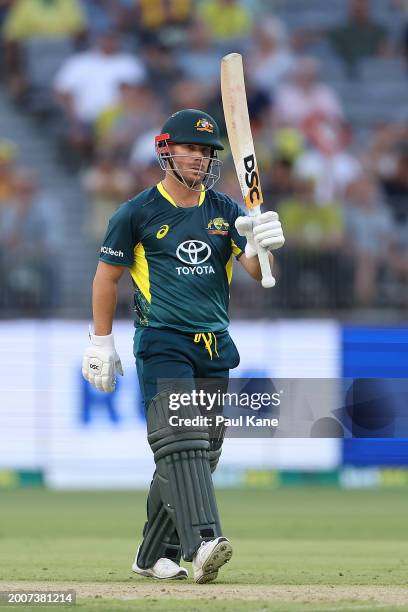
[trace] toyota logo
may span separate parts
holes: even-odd
[[[180,244],[177,249],[176,254],[179,260],[186,264],[190,264],[199,265],[205,262],[209,258],[211,254],[211,250],[209,245],[204,242],[196,240],[189,240]]]

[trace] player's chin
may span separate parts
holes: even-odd
[[[201,183],[204,179],[206,175],[206,173],[202,171],[194,170],[184,173],[184,179],[189,186],[194,186]]]

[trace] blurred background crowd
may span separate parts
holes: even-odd
[[[265,293],[237,268],[232,289],[232,314],[242,316],[316,316],[405,318],[408,297],[408,0],[146,0],[0,0],[1,58],[0,109],[0,316],[90,316],[90,287],[107,221],[119,204],[162,177],[154,153],[154,136],[170,113],[185,107],[205,109],[218,120],[226,141],[219,87],[220,57],[233,50],[244,54],[249,106],[266,207],[280,212],[287,242],[276,258],[277,289]],[[219,188],[241,202],[240,190],[227,146]],[[129,316],[131,288],[129,280],[122,282],[118,314]]]

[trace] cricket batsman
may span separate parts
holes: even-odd
[[[147,498],[147,520],[132,569],[138,574],[159,579],[182,579],[188,576],[187,570],[179,565],[181,557],[191,562],[195,583],[206,583],[216,579],[219,568],[231,558],[232,546],[222,532],[211,474],[216,468],[221,452],[223,433],[212,437],[206,427],[175,428],[169,426],[169,392],[157,385],[159,379],[194,381],[198,379],[215,379],[228,382],[229,370],[239,365],[239,353],[228,332],[228,307],[233,255],[254,280],[261,281],[261,272],[257,256],[257,243],[270,250],[283,246],[284,238],[277,212],[266,212],[255,218],[248,217],[230,197],[213,189],[220,176],[220,161],[216,155],[223,147],[218,126],[211,116],[201,110],[187,109],[175,113],[166,121],[156,140],[157,159],[164,172],[163,180],[121,205],[110,220],[93,283],[93,317],[94,329],[83,359],[83,376],[98,389],[108,393],[115,389],[116,374],[124,375],[121,362],[116,351],[112,329],[117,297],[117,283],[126,269],[131,273],[135,290],[134,304],[136,315],[134,341],[134,353],[139,381],[145,404],[148,440],[153,452],[156,468]],[[191,406],[181,409],[190,417],[200,414],[200,409]]]

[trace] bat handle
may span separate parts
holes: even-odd
[[[258,259],[261,267],[262,279],[261,283],[264,288],[271,288],[275,286],[276,282],[275,278],[272,275],[268,250],[258,244],[257,249]],[[259,206],[255,208],[250,210],[249,213],[250,216],[255,218],[261,214],[261,210]]]
[[[275,286],[276,282],[275,278],[272,275],[271,271],[269,255],[269,251],[262,246],[258,245],[257,247],[258,257],[261,269],[262,279],[261,283],[264,288],[271,288]]]

